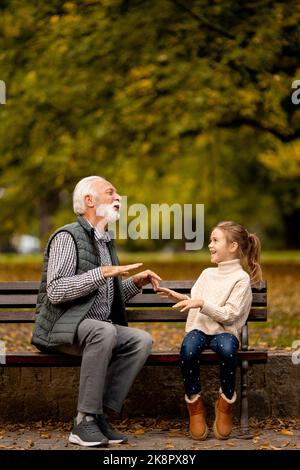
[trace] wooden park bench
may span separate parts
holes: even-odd
[[[35,318],[35,308],[39,284],[38,282],[0,282],[0,324],[33,323]],[[155,294],[150,285],[144,287],[142,293],[135,296],[126,304],[129,322],[185,322],[187,314],[170,308],[174,304],[170,300],[162,298]],[[250,349],[248,345],[248,325],[243,326],[241,344],[238,356],[241,373],[241,406],[240,421],[242,433],[248,434],[248,371],[249,365],[267,362],[267,351],[260,349]],[[50,354],[38,352],[20,352],[7,352],[5,359],[0,366],[5,367],[72,367],[80,365],[81,358],[77,356],[61,354]],[[259,287],[252,288],[253,294],[252,307],[247,322],[261,322],[267,320],[267,293],[266,282],[262,281]],[[147,360],[146,365],[158,366],[162,365],[179,366],[179,352],[166,352],[153,352]],[[180,292],[189,294],[194,281],[164,281],[161,285]],[[201,365],[218,364],[218,355],[210,350],[205,350],[201,355]]]

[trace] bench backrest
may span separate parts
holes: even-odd
[[[39,287],[39,282],[0,282],[0,323],[33,323],[35,318],[34,310],[36,303],[37,295]],[[188,313],[178,311],[171,308],[174,303],[167,299],[163,299],[153,292],[151,285],[144,287],[142,293],[137,295],[126,304],[129,322],[185,322]],[[266,281],[262,281],[258,287],[252,287],[253,297],[251,310],[249,314],[248,321],[267,321],[267,286]],[[188,295],[195,281],[190,280],[184,281],[180,280],[178,281],[163,281],[161,285]]]

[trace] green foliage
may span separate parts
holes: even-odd
[[[2,217],[0,232],[2,238],[13,232],[31,231],[45,237],[53,227],[71,220],[71,193],[76,182],[85,175],[100,174],[113,181],[122,193],[129,195],[129,203],[140,202],[148,204],[157,202],[204,203],[207,229],[221,218],[237,219],[263,236],[266,241],[284,245],[285,230],[290,228],[290,219],[300,208],[299,164],[300,111],[290,103],[291,83],[298,73],[300,8],[298,3],[264,0],[241,2],[230,0],[159,1],[117,0],[37,1],[8,0],[0,6],[0,78],[7,83],[7,104],[0,107],[0,186],[6,190],[0,202]],[[291,247],[300,238],[300,226],[289,241]],[[274,187],[274,180],[281,190],[281,200]],[[282,199],[293,202],[288,210]]]

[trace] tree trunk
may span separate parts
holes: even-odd
[[[291,213],[287,214],[283,214],[283,219],[285,235],[286,249],[300,249],[300,208],[295,208]]]

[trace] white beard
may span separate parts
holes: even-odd
[[[96,215],[104,218],[104,219],[108,224],[116,222],[120,217],[120,213],[113,207],[116,207],[116,203],[111,203],[113,204],[99,204],[96,209]],[[120,210],[120,203],[118,203],[118,206]]]

